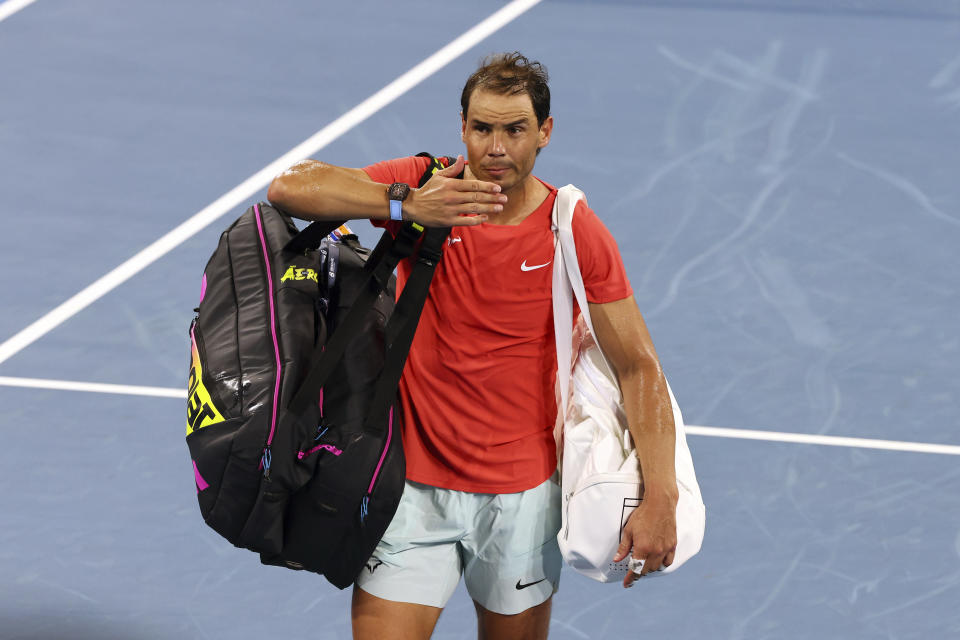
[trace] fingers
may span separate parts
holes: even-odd
[[[641,571],[638,577],[643,577],[659,569],[663,562],[663,555],[657,554],[659,555],[650,554],[645,558],[645,562]]]
[[[646,563],[645,559],[641,559],[631,556],[628,562],[628,570],[624,579],[624,586],[628,588],[632,586],[634,582],[641,577],[641,573]]]
[[[452,188],[458,191],[467,192],[478,192],[495,194],[501,191],[501,186],[495,183],[471,179],[461,179],[452,184]],[[458,155],[456,162],[448,168],[438,171],[436,174],[449,179],[455,179],[464,171],[465,161],[462,155]]]
[[[447,226],[474,226],[482,224],[488,221],[488,217],[485,215],[459,215],[450,220]]]
[[[624,528],[621,533],[621,541],[613,558],[613,562],[619,562],[628,556],[633,545],[632,536],[628,528]],[[631,587],[637,576],[631,571],[627,571],[623,581],[624,588]]]
[[[458,206],[464,209],[463,213],[480,213],[484,205],[494,205],[490,209],[497,211],[501,210],[503,205],[507,203],[507,196],[502,194],[479,191],[458,191],[447,198],[447,203],[454,206]]]
[[[635,550],[631,557],[626,574],[623,581],[623,586],[627,588],[631,587],[635,581],[653,572],[660,571],[664,568],[669,566],[673,563],[675,552],[671,551],[665,554],[657,554],[653,553],[647,554],[642,553]]]
[[[634,535],[630,531],[626,526],[621,535],[621,540],[612,562],[619,562],[629,557],[628,570],[623,580],[623,587],[630,588],[638,579],[672,564],[675,556],[675,545],[669,546],[662,541],[657,542],[639,534]]]
[[[635,581],[645,576],[654,571],[658,571],[663,562],[664,556],[655,554],[646,555],[635,551],[631,558],[628,570],[624,576],[623,585],[626,588],[632,587]]]
[[[455,163],[444,169],[440,170],[436,173],[442,176],[450,178],[455,178],[464,170],[465,161],[462,155],[458,155]]]
[[[475,192],[491,194],[499,194],[501,190],[501,186],[495,183],[476,180],[463,179],[456,182],[455,187],[458,191],[465,192]]]
[[[632,587],[636,580],[645,575],[643,572],[647,566],[647,558],[635,553],[629,557],[627,572],[623,581],[623,586],[626,588]]]
[[[440,170],[422,187],[411,192],[405,207],[411,219],[429,226],[472,226],[482,224],[487,221],[488,217],[502,212],[508,197],[501,193],[501,187],[493,183],[476,180],[465,180],[456,178],[462,171],[465,163],[462,156],[458,156],[456,162],[448,168]]]
[[[501,212],[507,199],[505,195],[491,193],[458,191],[446,197],[436,206],[445,223],[456,225],[480,224],[486,221],[487,217]],[[461,219],[466,217],[471,219],[468,222]],[[475,218],[484,218],[478,222]]]
[[[474,192],[497,193],[501,191],[501,186],[495,183],[476,180],[464,179],[456,181],[454,188],[459,191]],[[462,155],[458,155],[456,162],[452,165],[446,168],[438,171],[437,175],[450,179],[454,179],[462,173],[465,165],[465,161]]]
[[[662,564],[664,567],[668,567],[672,565],[674,560],[675,554],[675,549],[665,555]]]
[[[627,557],[633,545],[632,535],[626,527],[622,532],[620,543],[613,559],[613,562],[619,562]]]

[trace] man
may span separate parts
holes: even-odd
[[[554,388],[556,365],[551,299],[553,240],[549,219],[557,189],[531,175],[538,152],[548,145],[553,129],[546,69],[517,53],[492,56],[468,79],[461,97],[462,138],[468,156],[433,176],[421,189],[411,189],[427,166],[426,158],[403,158],[352,170],[307,160],[274,179],[267,197],[281,208],[305,219],[366,218],[396,234],[403,218],[426,226],[452,226],[401,381],[408,482],[397,514],[354,588],[352,615],[355,638],[428,638],[462,574],[476,608],[481,639],[546,638],[562,561],[556,540],[560,525],[560,494],[554,475],[557,461],[552,432],[556,411]],[[643,573],[671,564],[676,543],[675,509],[678,495],[674,467],[674,432],[671,406],[657,356],[633,296],[613,237],[583,202],[575,212],[573,228],[597,340],[616,369],[644,477],[645,498],[626,523],[615,562],[628,556],[645,560]],[[399,287],[410,273],[410,264],[399,266]],[[629,571],[623,586],[631,586],[638,575]]]

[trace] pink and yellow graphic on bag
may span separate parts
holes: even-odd
[[[205,387],[202,380],[202,365],[196,338],[191,328],[191,365],[189,373],[187,413],[186,436],[190,435],[195,431],[207,426],[225,421],[224,417],[214,404],[209,392]]]

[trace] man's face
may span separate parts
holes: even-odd
[[[548,144],[553,125],[552,117],[548,117],[542,125],[538,126],[531,99],[528,94],[502,95],[476,88],[470,97],[468,113],[462,115],[462,138],[466,146],[470,170],[477,179],[499,184],[504,192],[521,183],[529,176],[534,166],[537,151]]]

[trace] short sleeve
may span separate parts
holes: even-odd
[[[617,244],[612,235],[596,214],[581,201],[577,205],[573,218],[572,227],[579,266],[584,281],[588,302],[595,304],[600,304],[621,300],[633,294]]]
[[[415,187],[419,182],[430,161],[427,157],[412,156],[378,162],[363,168],[372,181],[384,184],[391,184],[395,182],[401,182]],[[371,220],[372,224],[377,227],[389,229],[392,235],[396,235],[400,227],[400,222],[389,220]]]

